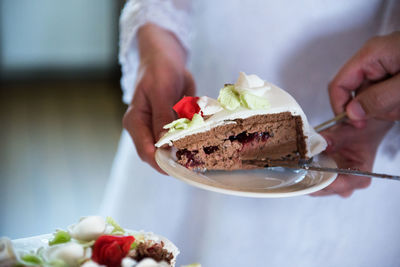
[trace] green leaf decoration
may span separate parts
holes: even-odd
[[[225,86],[225,87],[221,89],[219,95],[218,100],[220,103],[224,108],[229,110],[232,111],[236,109],[240,106],[240,102],[239,95],[236,91],[233,85],[228,85],[230,86]]]
[[[194,114],[191,121],[190,121],[188,126],[191,127],[196,127],[201,125],[204,124],[204,120],[202,116],[196,113],[197,114]]]
[[[190,123],[190,120],[186,118],[181,118],[176,120],[175,120],[168,124],[163,127],[165,129],[169,129],[169,132],[173,132],[177,130],[182,130],[188,128],[188,124]]]
[[[23,262],[23,264],[30,266],[41,265],[43,264],[43,260],[41,258],[34,254],[26,254],[22,256],[21,259]]]
[[[136,249],[137,245],[138,247],[139,242],[136,241],[132,243],[130,250]]]
[[[112,230],[111,234],[118,235],[123,235],[125,232],[125,230],[112,218],[108,216],[106,219],[106,222],[114,227],[113,232]]]
[[[169,129],[169,133],[174,132],[178,130],[181,130],[186,129],[190,127],[197,127],[203,124],[204,124],[204,120],[202,116],[199,114],[195,113],[192,118],[192,120],[185,118],[178,119],[168,124],[163,127],[165,129]]]
[[[67,262],[66,264],[63,260],[59,259],[55,259],[50,262],[44,264],[46,265],[43,266],[50,267],[68,267]]]
[[[254,95],[246,91],[242,91],[240,94],[240,99],[241,105],[249,109],[265,109],[269,107],[269,101],[265,98]]]
[[[63,243],[69,242],[71,239],[71,237],[69,233],[65,231],[61,230],[58,230],[54,235],[53,239],[48,241],[50,246]]]

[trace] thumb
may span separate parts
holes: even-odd
[[[164,135],[166,131],[163,127],[165,125],[169,123],[175,119],[175,115],[173,111],[172,107],[173,106],[166,103],[159,102],[159,104],[154,106],[153,105],[152,111],[153,115],[152,116],[152,121],[154,137],[157,142],[163,135]]]
[[[184,79],[184,95],[187,96],[194,96],[196,91],[196,87],[195,82],[193,78],[193,77],[189,71],[185,70]]]
[[[351,120],[363,120],[372,117],[380,117],[384,119],[389,119],[389,113],[400,105],[400,75],[396,75],[396,76],[381,82],[375,84],[367,88],[357,95],[354,99],[350,101],[346,108],[346,112]]]

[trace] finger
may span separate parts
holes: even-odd
[[[371,182],[371,178],[365,177],[346,175],[339,175],[335,181],[330,185],[326,188],[325,187],[324,192],[317,192],[316,196],[329,195],[337,194],[338,195],[345,198],[350,197],[355,190],[357,189],[361,189],[365,188],[369,186]]]
[[[321,132],[320,133],[325,139],[327,142],[328,146],[326,150],[326,152],[331,153],[339,150],[343,147],[349,146],[349,142],[355,142],[352,140],[357,140],[356,138],[359,133],[361,130],[356,129],[351,125],[346,123],[342,123],[342,124],[332,127]]]
[[[185,76],[184,80],[184,84],[185,88],[184,93],[185,96],[194,96],[196,91],[195,81],[194,81],[193,77],[190,72],[186,71],[185,72],[184,76]]]
[[[333,191],[340,196],[345,198],[349,197],[353,194],[355,190],[365,188],[369,186],[371,182],[371,178],[365,177],[355,176],[351,176],[347,175],[346,177],[342,176],[346,181],[348,184],[348,188],[346,191],[345,189],[341,190],[333,188]]]
[[[399,120],[400,116],[397,112],[393,113],[391,112],[398,109],[400,105],[400,74],[398,74],[393,77],[384,81],[372,85],[367,89],[363,91],[359,94],[350,102],[346,108],[346,111],[350,119],[355,120],[362,120],[371,117],[378,117],[389,120]]]
[[[311,194],[309,195],[313,197],[330,196],[335,195],[339,195],[344,198],[350,197],[353,194],[354,190],[350,190],[352,191],[338,193],[330,190],[326,190],[324,189],[317,192]]]
[[[158,101],[154,101],[152,104],[152,114],[153,112],[152,121],[152,127],[154,134],[155,140],[158,141],[161,136],[166,132],[163,128],[163,126],[169,123],[175,119],[175,117],[176,117],[172,108],[174,104],[170,101],[166,100],[163,102],[160,98]]]
[[[147,162],[151,156],[154,152],[153,143],[153,137],[148,125],[145,120],[150,116],[144,113],[140,113],[137,108],[130,106],[127,111],[125,115],[123,120],[123,124],[124,128],[128,131],[132,138],[135,144],[137,152],[142,160]]]
[[[359,67],[359,59],[355,56],[348,62],[344,66],[330,83],[328,87],[331,105],[333,110],[336,115],[341,113],[344,111],[347,104],[352,98],[352,91],[356,90],[362,83],[364,77],[362,72]]]
[[[128,108],[123,118],[123,126],[129,133],[135,145],[138,154],[141,159],[149,164],[158,171],[163,174],[166,174],[158,165],[155,161],[154,156],[155,156],[154,137],[151,126],[151,112],[149,107],[147,103],[146,97],[144,96],[143,91],[138,88],[137,87],[131,104]]]
[[[352,98],[352,92],[358,89],[366,81],[378,81],[388,76],[387,75],[396,73],[400,67],[398,64],[393,62],[393,58],[395,54],[398,55],[398,49],[396,46],[398,35],[393,36],[392,35],[384,37],[377,37],[370,40],[342,67],[329,86],[329,93],[332,107],[336,115],[344,111],[347,104]]]
[[[347,179],[343,175],[339,175],[335,181],[329,186],[327,187],[331,190],[330,191],[341,196],[347,192],[352,191],[353,189],[351,186],[351,185]],[[347,195],[348,194],[344,195],[347,196]]]
[[[167,174],[159,167],[154,158],[156,149],[154,145],[154,140],[153,135],[151,131],[150,125],[146,122],[150,120],[150,115],[138,113],[135,109],[131,106],[124,117],[124,128],[127,129],[133,140],[138,154],[141,159],[149,164],[159,172],[163,174]]]
[[[184,76],[183,85],[176,84],[175,87],[182,88],[184,90],[166,90],[172,92],[182,92],[177,96],[173,96],[175,95],[168,94],[163,98],[159,98],[152,103],[152,108],[154,116],[153,117],[153,132],[154,130],[156,140],[157,140],[166,133],[166,130],[162,127],[177,118],[172,108],[179,98],[183,96],[190,96],[195,94],[195,83],[191,74],[187,71],[185,71]]]
[[[310,195],[310,196],[314,197],[327,196],[336,194],[332,191],[328,189],[324,188],[324,189],[318,191],[311,194]]]

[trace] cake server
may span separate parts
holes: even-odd
[[[394,175],[385,174],[369,172],[365,171],[350,169],[334,168],[315,166],[312,165],[307,162],[303,163],[299,163],[298,165],[293,164],[279,163],[279,166],[282,167],[293,169],[301,169],[313,171],[326,172],[352,175],[370,177],[375,178],[379,178],[395,180],[400,181],[400,176]]]
[[[311,165],[311,161],[300,163],[298,164],[300,165],[280,164],[283,167],[295,169],[301,169],[315,171],[326,172],[351,175],[371,177],[387,179],[396,180],[400,181],[400,176],[384,174],[370,172],[351,169],[332,168],[315,166]],[[314,127],[315,131],[320,132],[331,127],[336,124],[343,121],[347,116],[347,112],[342,112],[335,117],[322,123],[318,126]]]
[[[316,132],[320,132],[326,129],[331,127],[336,124],[343,121],[347,116],[347,114],[346,112],[342,112],[335,117],[320,124],[315,127],[314,128]]]

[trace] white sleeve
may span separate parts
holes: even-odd
[[[151,22],[160,26],[174,33],[185,49],[189,52],[190,33],[189,28],[190,18],[190,4],[189,0],[128,0],[123,9],[120,18],[120,32],[119,55],[119,63],[121,64],[122,72],[121,85],[123,92],[123,100],[126,104],[130,103],[133,95],[139,60],[136,36],[137,30],[146,23]]]

